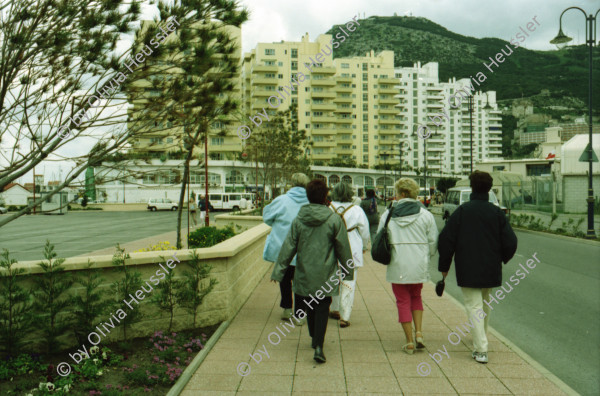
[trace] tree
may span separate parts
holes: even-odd
[[[128,71],[137,66],[127,59],[137,54],[130,49],[119,55],[115,52],[117,41],[123,35],[133,33],[140,13],[140,4],[136,1],[66,0],[15,0],[1,4],[0,32],[2,51],[0,59],[0,139],[5,145],[0,151],[0,190],[30,172],[44,161],[57,160],[70,160],[76,165],[55,189],[22,209],[0,220],[0,227],[28,212],[67,186],[75,187],[77,177],[88,168],[101,164],[103,159],[128,145],[138,132],[147,130],[153,119],[148,116],[128,121],[122,108],[130,103],[143,103],[140,113],[162,115],[170,112],[169,101],[172,91],[167,96],[148,99],[144,93],[136,97],[122,95],[124,87],[131,83]],[[82,155],[72,155],[71,143],[83,143],[89,146],[91,141],[93,146]],[[160,47],[141,62],[142,68],[160,54]]]
[[[445,178],[439,178],[436,184],[436,189],[444,194],[446,194],[447,190],[455,186],[458,180],[459,179],[443,177]]]
[[[275,113],[269,116],[269,122],[254,130],[246,142],[246,148],[249,160],[261,165],[260,172],[264,187],[270,181],[272,192],[276,189],[278,179],[287,182],[293,173],[300,172],[309,174],[310,162],[306,155],[306,150],[309,145],[305,130],[299,130],[297,120],[297,106],[293,103],[287,110]]]
[[[206,145],[210,128],[216,121],[226,125],[230,123],[229,115],[238,107],[234,96],[235,82],[234,77],[238,75],[239,59],[236,55],[238,47],[230,28],[238,28],[248,19],[248,12],[244,9],[240,9],[234,0],[194,0],[175,4],[171,6],[161,2],[158,6],[162,20],[172,15],[181,21],[177,29],[177,36],[165,46],[152,71],[155,77],[152,81],[152,90],[163,94],[171,92],[170,103],[175,109],[168,114],[152,116],[155,122],[168,124],[178,131],[176,138],[184,154],[184,170],[181,183],[177,225],[177,247],[181,249],[181,221],[191,160],[200,156],[196,149],[202,144]],[[148,23],[137,35],[134,47],[139,48],[147,47],[155,36],[155,26]],[[145,91],[144,84],[129,86],[128,94],[133,95],[138,91]],[[140,69],[138,79],[147,81],[150,76],[145,69]],[[141,115],[135,112],[132,118],[138,119]]]

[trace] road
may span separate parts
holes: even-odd
[[[177,218],[177,212],[166,211],[146,212],[74,211],[64,215],[35,215],[23,216],[0,228],[0,252],[4,247],[10,251],[11,257],[20,261],[42,259],[45,243],[47,239],[54,245],[59,257],[71,257],[113,246],[117,243],[125,243],[176,230]],[[184,211],[182,221],[182,228],[187,230],[187,216]],[[214,225],[214,213],[210,213],[210,222]],[[187,234],[182,232],[182,237],[186,238]]]
[[[534,253],[541,262],[508,294],[493,307],[490,319],[490,325],[562,380],[582,395],[600,395],[600,246],[581,241],[516,231],[518,239],[518,248],[515,257],[503,267],[503,281],[507,281]],[[446,291],[462,303],[462,293],[456,284],[455,272],[451,268],[446,283]],[[430,263],[430,272],[433,282],[442,278],[437,269],[438,255]],[[443,221],[436,215],[439,230],[443,228]]]

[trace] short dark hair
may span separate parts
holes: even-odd
[[[307,197],[309,202],[313,204],[325,204],[325,203],[329,190],[326,184],[323,180],[319,179],[314,179],[308,183],[306,187],[306,191]]]
[[[478,193],[488,193],[493,185],[493,179],[489,173],[480,171],[474,171],[469,177],[471,187],[473,192]]]
[[[366,190],[366,197],[369,198],[374,198],[375,196],[375,191],[373,189],[370,189]]]

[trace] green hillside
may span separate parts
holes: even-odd
[[[588,87],[588,50],[586,46],[570,47],[561,51],[535,51],[518,47],[492,74],[483,64],[484,60],[489,64],[489,56],[493,57],[509,43],[503,40],[492,38],[479,39],[454,33],[441,26],[421,17],[384,17],[375,16],[359,21],[360,25],[340,47],[334,50],[334,57],[363,56],[370,51],[392,50],[395,54],[395,66],[411,66],[419,60],[422,64],[432,61],[439,62],[440,81],[446,81],[451,77],[462,78],[474,77],[479,72],[483,72],[488,79],[480,85],[482,90],[497,90],[498,100],[525,97],[537,94],[544,89],[549,89],[553,96],[572,96],[583,100],[587,107]],[[600,92],[600,60],[598,48],[595,48],[594,58],[595,70],[594,92]],[[593,105],[596,113],[600,108],[600,96]],[[337,24],[326,33],[333,34],[337,33]]]

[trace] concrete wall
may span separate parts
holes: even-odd
[[[564,175],[563,178],[564,206],[565,213],[587,213],[587,204],[586,200],[588,195],[588,179],[587,175]],[[593,175],[593,188],[596,200],[600,195],[600,175]]]
[[[247,230],[258,225],[263,224],[262,216],[236,215],[232,215],[224,214],[215,216],[215,225],[220,228],[224,227],[230,224],[234,224],[235,226],[236,232],[243,231]],[[250,210],[245,212],[250,212]]]
[[[246,301],[266,272],[271,270],[272,265],[261,258],[266,237],[270,231],[270,226],[262,224],[210,248],[196,249],[198,255],[204,264],[212,266],[211,277],[218,281],[212,292],[206,296],[198,310],[197,327],[212,325],[232,318]],[[183,272],[189,269],[188,263],[191,259],[191,250],[186,249],[175,251],[131,253],[131,258],[126,260],[127,265],[140,272],[144,287],[148,290],[152,287],[149,293],[141,293],[143,300],[139,300],[139,305],[129,299],[133,309],[141,311],[145,316],[127,333],[136,336],[147,336],[158,330],[167,330],[169,321],[168,314],[158,310],[157,306],[149,301],[159,292],[152,282],[146,283],[161,267],[174,253],[179,261],[174,269],[176,279],[182,279]],[[112,255],[89,257],[99,270],[103,280],[101,287],[109,291],[111,284],[123,276],[112,264]],[[16,267],[25,269],[25,273],[19,276],[23,279],[22,285],[27,289],[33,286],[33,279],[42,272],[37,261],[20,262]],[[75,257],[66,259],[64,265],[66,274],[78,276],[84,275],[88,257]],[[192,327],[192,315],[182,308],[176,308],[173,331]],[[121,300],[116,307],[110,309],[99,317],[99,322],[110,321],[112,314],[121,308],[127,313],[133,311]],[[109,339],[114,340],[122,337],[122,324],[118,324],[111,333],[102,338],[102,342]],[[75,345],[75,338],[70,331],[62,338],[64,343]],[[72,293],[82,292],[82,287],[76,284],[68,291]],[[109,292],[105,298],[114,300],[114,293]]]

